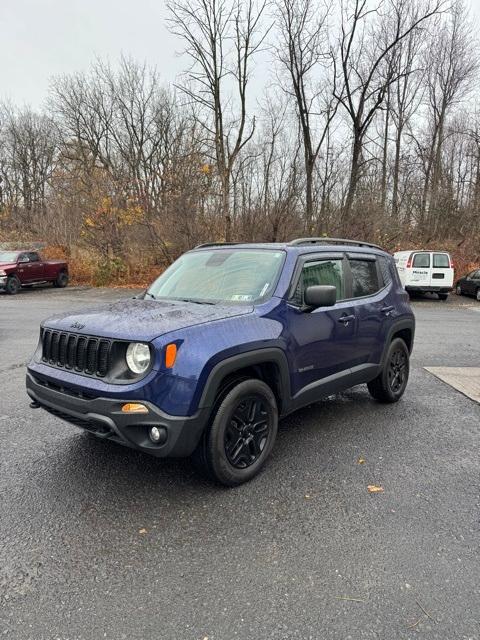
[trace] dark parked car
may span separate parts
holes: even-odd
[[[459,295],[465,295],[474,296],[478,302],[480,299],[480,269],[478,269],[473,271],[467,275],[459,279],[456,284],[456,293]]]
[[[97,435],[157,456],[190,456],[207,475],[225,485],[237,485],[255,476],[273,448],[279,418],[315,401],[358,384],[366,383],[372,396],[380,402],[395,403],[405,391],[409,373],[409,357],[413,346],[415,322],[406,293],[401,285],[392,257],[375,245],[338,239],[308,238],[281,244],[205,244],[183,255],[152,284],[142,297],[82,312],[72,311],[46,320],[41,327],[38,347],[29,365],[25,384],[34,408],[40,407]]]
[[[17,294],[21,287],[41,283],[52,283],[58,287],[65,287],[68,283],[68,266],[66,262],[58,261],[47,261],[43,260],[38,252],[34,251],[10,251],[0,250],[0,290],[3,289],[10,294]]]

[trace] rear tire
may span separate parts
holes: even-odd
[[[448,299],[448,294],[446,293],[439,293],[438,296],[440,300],[445,301]]]
[[[18,293],[21,287],[21,283],[15,275],[8,277],[5,289],[8,295],[14,295]]]
[[[275,397],[270,387],[259,379],[247,379],[233,386],[221,400],[213,416],[211,423],[206,429],[192,457],[193,464],[201,474],[225,486],[236,486],[250,480],[259,472],[272,450],[278,429],[278,410]]]
[[[379,375],[373,380],[367,384],[368,389],[373,398],[382,403],[393,403],[398,401],[402,396],[408,383],[409,371],[409,351],[404,341],[400,338],[395,338],[388,348],[383,369]]]
[[[69,277],[67,272],[63,271],[58,274],[58,275],[56,279],[53,283],[55,287],[59,288],[63,288],[67,286],[68,285]]]

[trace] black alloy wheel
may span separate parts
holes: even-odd
[[[269,412],[265,399],[258,395],[252,395],[241,400],[237,405],[225,430],[225,452],[228,460],[233,467],[240,469],[244,469],[256,462],[264,449],[270,435],[272,424],[272,417]]]
[[[391,354],[387,376],[388,376],[389,386],[394,394],[398,394],[406,384],[408,368],[408,359],[404,349],[399,348]]]
[[[367,385],[369,392],[378,402],[389,403],[397,402],[402,396],[407,386],[409,375],[409,351],[405,342],[402,338],[396,337],[389,345],[381,372],[371,381]]]
[[[278,429],[278,411],[277,402],[271,387],[262,380],[250,378],[232,382],[220,392],[211,422],[206,428],[199,443],[192,456],[192,460],[196,468],[205,476],[225,486],[237,486],[251,479],[259,473],[273,448]]]

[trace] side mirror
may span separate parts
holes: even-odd
[[[335,306],[336,302],[337,291],[335,286],[325,285],[307,286],[305,293],[305,303],[312,308]]]

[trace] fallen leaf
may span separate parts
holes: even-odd
[[[147,533],[147,529],[143,528],[142,527],[139,531],[139,534],[145,534]]]
[[[368,487],[367,488],[369,493],[379,493],[384,492],[384,488],[378,485],[368,485]]]
[[[365,464],[366,461],[361,455],[358,459],[358,464]]]
[[[309,494],[305,494],[304,498],[306,499],[310,499],[311,497],[311,495]]]

